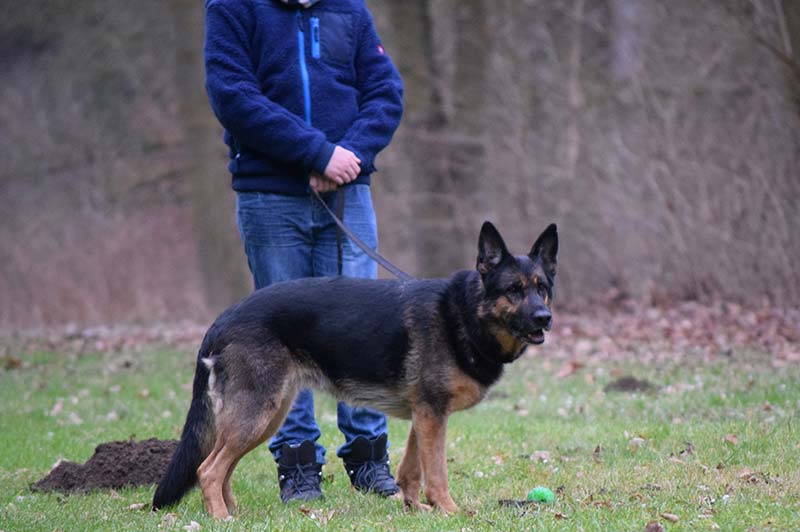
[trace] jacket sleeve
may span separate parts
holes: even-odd
[[[335,148],[335,144],[329,143],[322,132],[306,124],[303,119],[267,98],[261,91],[248,51],[248,34],[241,21],[234,16],[220,3],[208,1],[206,9],[206,33],[204,50],[206,71],[206,87],[213,111],[224,128],[240,143],[281,163],[300,166],[323,173]]]
[[[355,63],[357,75],[357,88],[359,92],[359,112],[357,118],[338,144],[356,153],[362,161],[361,165],[363,173],[370,173],[375,170],[374,161],[378,153],[388,145],[400,122],[403,110],[403,89],[401,77],[390,58],[386,55],[374,26],[371,14],[364,7],[359,30]]]

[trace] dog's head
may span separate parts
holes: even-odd
[[[481,313],[500,334],[509,335],[518,342],[525,344],[540,344],[544,342],[544,332],[552,327],[552,313],[553,289],[556,272],[558,244],[556,224],[549,225],[536,240],[528,254],[524,256],[511,255],[496,228],[488,221],[483,224],[480,235],[477,268],[483,282],[484,296]]]

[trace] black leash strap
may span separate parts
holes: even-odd
[[[342,276],[343,272],[343,233],[340,227],[337,226],[336,236],[337,244],[337,271],[339,276]],[[337,217],[343,224],[344,216],[344,210],[345,196],[343,188],[339,188],[337,192],[337,212],[336,210]]]
[[[312,188],[312,193],[333,219],[340,231],[346,235],[361,249],[376,262],[385,269],[399,279],[406,281],[414,280],[415,278],[406,273],[364,243],[342,222],[341,218],[334,213],[322,198],[318,192]],[[343,197],[344,197],[343,191],[339,188],[339,193],[338,210],[343,211],[344,205]],[[339,245],[339,270],[341,275],[341,242],[338,234],[337,241]]]

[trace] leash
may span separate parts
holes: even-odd
[[[416,279],[408,274],[385,258],[377,252],[373,250],[357,237],[343,222],[341,218],[344,206],[344,196],[343,191],[340,187],[337,203],[338,217],[330,208],[317,191],[312,188],[311,190],[314,197],[320,202],[327,212],[333,219],[339,230],[352,240],[358,247],[377,263],[400,280],[407,281]],[[341,274],[342,257],[341,246],[341,234],[337,232],[338,260],[339,273]]]

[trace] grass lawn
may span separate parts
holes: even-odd
[[[18,355],[25,363],[20,368],[0,370],[0,531],[149,530],[189,530],[194,520],[202,530],[528,530],[644,531],[648,522],[657,521],[667,530],[800,530],[800,368],[772,370],[767,353],[743,353],[709,364],[685,362],[659,367],[638,365],[633,359],[588,366],[564,378],[555,377],[561,362],[547,362],[547,346],[522,357],[481,405],[453,416],[448,427],[449,474],[452,493],[463,512],[453,517],[405,511],[398,502],[352,492],[335,449],[341,438],[335,426],[335,404],[327,397],[318,397],[317,409],[330,459],[325,468],[324,502],[284,505],[279,502],[275,466],[265,445],[248,455],[237,468],[233,486],[241,507],[234,522],[216,523],[204,514],[198,489],[168,513],[129,509],[133,504],[150,502],[152,487],[69,496],[31,492],[28,485],[45,475],[59,457],[84,463],[99,443],[113,440],[178,437],[188,405],[194,353],[166,350],[73,356],[54,353]],[[604,386],[618,376],[631,373],[658,386],[656,393],[603,392]],[[541,484],[558,492],[554,504],[500,507],[498,499],[524,499],[528,490]],[[408,423],[392,419],[390,426],[392,464],[399,463]]]

